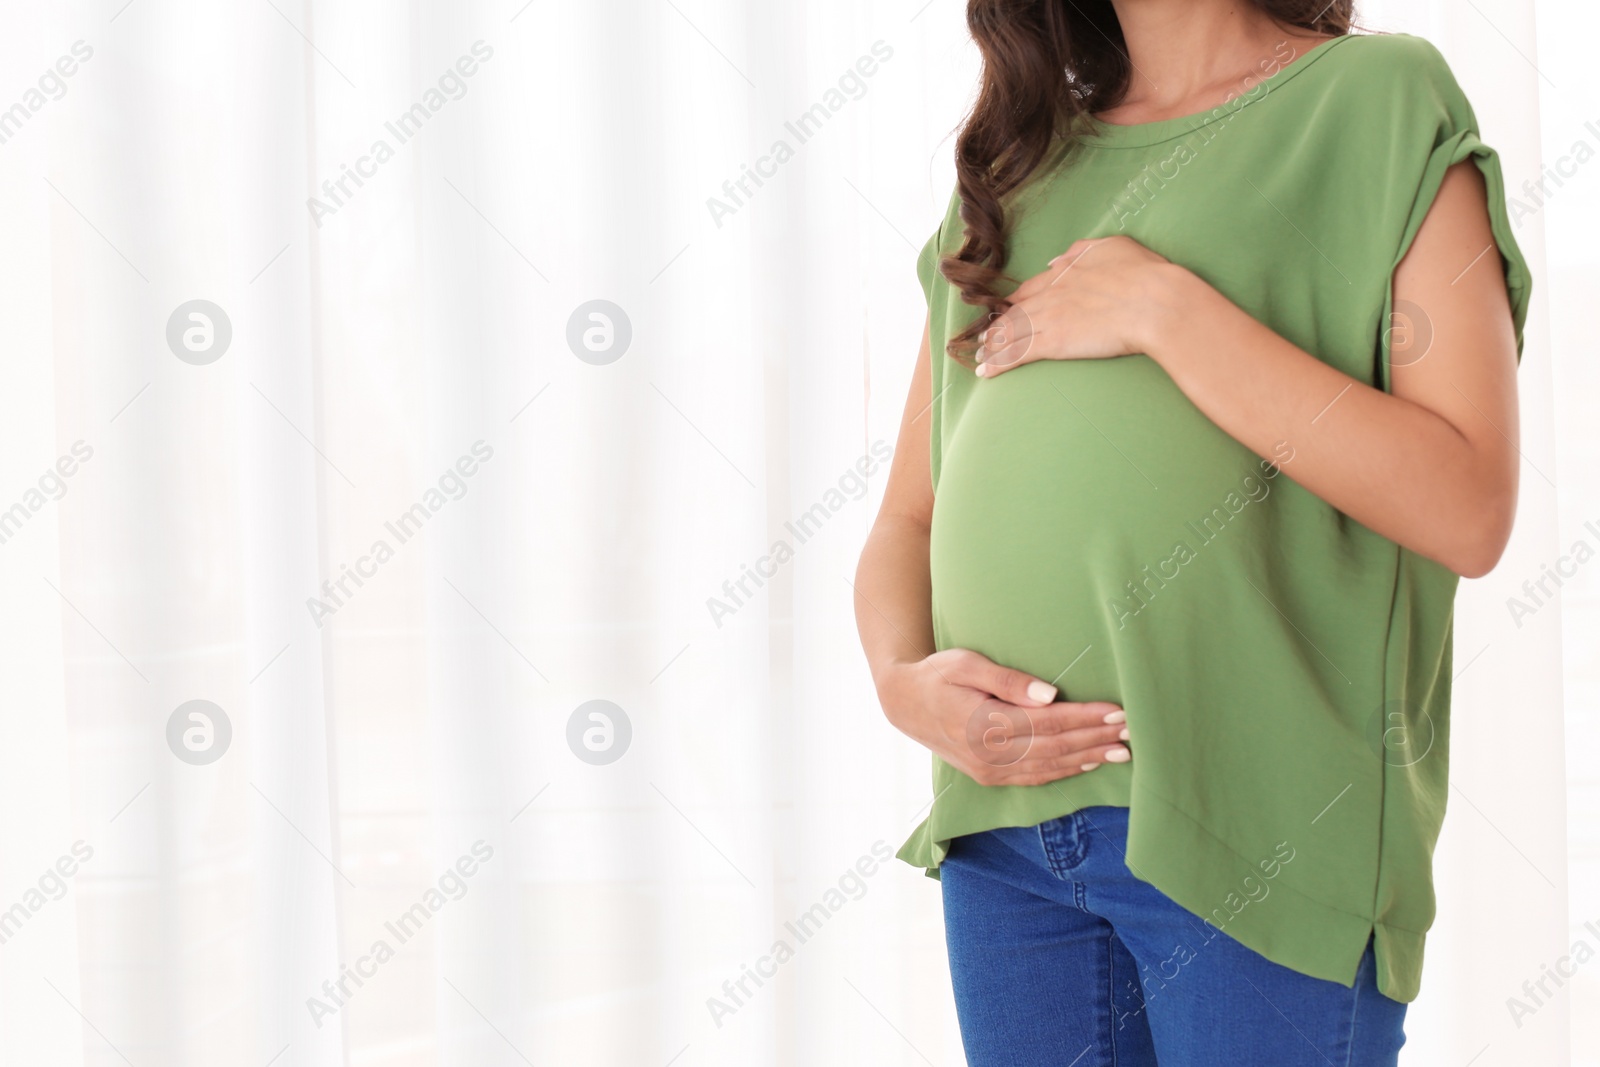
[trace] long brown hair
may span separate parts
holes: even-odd
[[[976,346],[977,334],[1011,303],[993,290],[1007,264],[1005,200],[1085,129],[1088,117],[1119,104],[1130,85],[1130,64],[1121,27],[1110,0],[968,0],[968,27],[983,57],[980,93],[957,138],[955,154],[964,242],[957,253],[940,261],[940,273],[960,291],[964,302],[987,310],[947,344],[947,353],[965,363]],[[1251,0],[1255,7],[1280,24],[1325,37],[1350,33],[1355,0]]]

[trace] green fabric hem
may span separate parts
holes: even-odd
[[[1352,987],[1374,927],[1372,919],[1317,901],[1281,882],[1265,881],[1255,862],[1244,858],[1225,843],[1212,836],[1178,807],[1148,790],[1138,790],[1130,817],[1127,863],[1131,871],[1185,909],[1225,932],[1228,936],[1275,963],[1306,975]],[[1244,905],[1236,914],[1229,906],[1230,899],[1248,898],[1244,878],[1269,886],[1267,895]],[[1386,967],[1380,960],[1378,971],[1381,979]],[[1380,981],[1380,992],[1392,996]],[[1232,916],[1218,923],[1217,915]]]
[[[1058,813],[1027,822],[982,823],[976,819],[942,818],[938,811],[921,823],[896,855],[935,879],[953,838],[1005,825],[1033,825],[1089,807],[1105,805],[1130,807],[1130,826],[1126,862],[1130,870],[1185,909],[1271,961],[1306,975],[1352,987],[1369,939],[1373,940],[1379,992],[1403,1004],[1417,999],[1425,935],[1383,924],[1313,899],[1284,883],[1265,880],[1257,867],[1207,831],[1171,802],[1124,779],[1121,783],[1132,796],[1132,803],[1075,796]],[[1235,913],[1229,902],[1247,899],[1246,877],[1268,887],[1267,894],[1245,904]]]
[[[1420,990],[1420,979],[1423,968],[1425,935],[1378,922],[1375,926],[1375,953],[1377,968],[1377,982],[1380,993],[1401,1003],[1410,1003],[1418,997]]]
[[[1130,807],[1132,770],[1129,764],[1106,764],[1091,774],[1080,775],[1041,787],[992,787],[992,793],[999,796],[1014,795],[1020,801],[1011,813],[995,812],[978,813],[965,806],[953,803],[935,804],[929,815],[912,833],[896,854],[897,858],[913,866],[925,868],[929,877],[938,878],[937,869],[948,853],[949,842],[958,837],[1004,827],[1033,826],[1089,807],[1100,806]],[[1041,816],[1033,806],[1041,789],[1053,789],[1060,801]],[[936,796],[942,796],[951,786],[939,782],[939,774],[951,775],[960,773],[935,759],[936,769],[934,788]]]

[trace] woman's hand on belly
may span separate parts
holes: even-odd
[[[1039,785],[1087,772],[1105,762],[1124,762],[1130,759],[1124,713],[1117,705],[1103,702],[1081,703],[1058,701],[1054,685],[997,664],[978,653],[964,649],[948,649],[885,671],[879,683],[879,697],[891,724],[982,785]]]
[[[1168,260],[1127,236],[1076,241],[1044,271],[1027,280],[1009,297],[1010,308],[991,323],[981,336],[977,375],[986,379],[1027,363],[1038,361],[1112,358],[1146,352],[1148,330],[1153,317],[1165,308],[1163,281],[1175,268]]]
[[[1486,179],[1472,159],[1451,166],[1421,227],[1392,277],[1392,306],[1426,309],[1429,340],[1398,338],[1388,353],[1388,383],[1353,377],[1335,365],[1340,359],[1358,369],[1373,350],[1316,353],[1300,348],[1199,276],[1123,236],[1080,241],[1009,296],[1010,307],[985,330],[978,371],[985,379],[1038,360],[1086,360],[1138,353],[1150,357],[1205,418],[1261,458],[1275,460],[1285,447],[1295,458],[1290,478],[1351,520],[1467,578],[1481,577],[1495,566],[1506,546],[1515,516],[1520,464],[1517,397],[1518,333],[1502,256],[1485,256],[1500,242],[1489,217]]]

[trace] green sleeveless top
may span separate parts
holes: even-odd
[[[935,269],[961,243],[957,195],[917,262],[931,317],[933,513],[930,543],[933,624],[938,648],[962,647],[1059,685],[1064,699],[1113,701],[1126,709],[1133,759],[1041,787],[984,787],[935,757],[932,811],[898,853],[935,876],[952,838],[1003,826],[1030,826],[1095,804],[1129,807],[1128,867],[1178,903],[1271,960],[1306,974],[1351,985],[1369,938],[1374,938],[1381,992],[1400,1001],[1414,1000],[1435,905],[1430,862],[1445,806],[1454,574],[1360,525],[1291,480],[1293,440],[1263,461],[1208,420],[1148,356],[1032,363],[987,382],[944,355],[944,343],[977,313]],[[1487,180],[1491,220],[1513,307],[1519,355],[1531,281],[1507,217],[1502,172],[1445,60],[1429,42],[1405,34],[1342,37],[1320,45],[1232,101],[1203,114],[1131,126],[1098,125],[1016,198],[1008,274],[1026,279],[1078,239],[1124,233],[1195,273],[1275,332],[1359,381],[1389,388],[1389,319],[1427,329],[1421,309],[1392,306],[1391,280],[1451,165],[1471,158]]]

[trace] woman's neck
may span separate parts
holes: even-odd
[[[1250,75],[1260,79],[1263,62],[1286,63],[1285,54],[1296,57],[1325,38],[1280,26],[1247,0],[1112,0],[1123,31],[1132,70],[1129,87],[1122,101],[1100,116],[1110,121],[1136,124],[1195,113],[1217,103],[1231,92],[1242,91],[1241,84]]]

